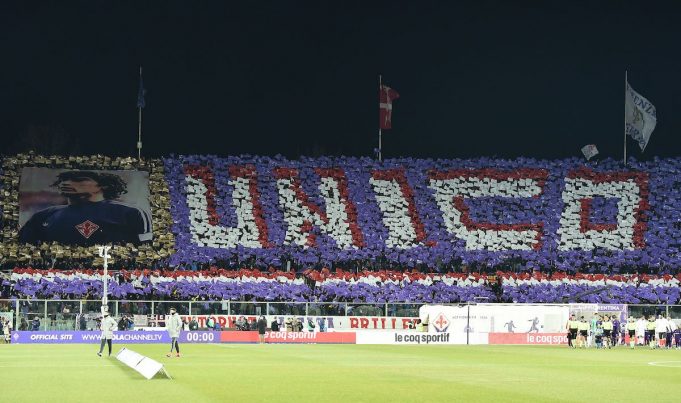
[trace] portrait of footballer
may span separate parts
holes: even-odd
[[[21,178],[20,191],[20,219],[19,242],[23,243],[38,244],[42,242],[56,242],[67,245],[89,246],[110,243],[127,243],[138,244],[152,240],[151,216],[149,212],[148,195],[148,180],[145,172],[129,171],[59,170],[40,168],[25,168]],[[134,195],[130,198],[129,185],[123,177],[145,176],[142,178],[135,178]]]

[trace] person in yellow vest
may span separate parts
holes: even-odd
[[[604,347],[611,348],[611,340],[613,327],[613,323],[611,319],[608,315],[605,315],[603,320],[602,323],[603,337]]]
[[[589,327],[589,323],[587,321],[584,317],[585,316],[581,316],[578,327],[579,332],[578,335],[578,347],[585,348],[587,345]]]
[[[575,316],[576,315],[572,314],[566,325],[568,334],[568,346],[576,349],[576,342],[579,325],[579,321],[577,321]]]
[[[656,327],[655,318],[652,314],[648,320],[646,324],[646,328],[645,335],[649,345],[651,349],[655,348],[656,341],[655,332]]]
[[[634,317],[629,317],[626,326],[626,330],[629,336],[629,340],[630,348],[633,349],[635,348],[636,340],[636,333],[637,325]]]

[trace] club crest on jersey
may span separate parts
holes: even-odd
[[[87,220],[75,226],[76,229],[87,239],[96,231],[99,229],[99,226],[89,220]]]

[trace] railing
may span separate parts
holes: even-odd
[[[318,316],[371,316],[394,317],[417,317],[421,303],[392,303],[376,304],[341,302],[264,302],[242,301],[141,301],[109,300],[108,305],[109,311],[116,317],[123,315],[166,315],[172,306],[180,315],[245,315]],[[10,314],[14,320],[14,329],[20,329],[24,320],[31,331],[33,320],[37,317],[40,322],[37,330],[85,330],[96,329],[96,317],[100,315],[101,300],[45,300],[23,299],[21,300],[0,300],[0,315]],[[674,319],[681,320],[681,305],[641,304],[628,304],[627,308],[629,316],[668,314]]]
[[[352,316],[417,317],[420,304],[392,303],[380,304],[304,302],[263,302],[241,301],[138,301],[110,300],[108,304],[109,312],[116,317],[123,315],[166,315],[172,306],[182,315],[245,315]],[[24,319],[30,330],[33,319],[37,317],[40,322],[38,330],[57,330],[96,329],[95,318],[100,314],[101,300],[25,300],[0,300],[0,315],[4,312],[12,312],[15,324],[14,329],[18,329]],[[81,323],[81,315],[85,318],[85,324]]]

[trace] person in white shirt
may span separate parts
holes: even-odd
[[[101,357],[105,344],[108,344],[108,355],[111,356],[112,348],[112,344],[113,334],[117,327],[117,322],[111,317],[110,317],[108,312],[104,312],[100,327],[102,331],[102,336],[101,340],[100,349],[97,355]]]
[[[12,322],[10,319],[5,319],[4,324],[2,324],[4,336],[4,339],[5,343],[10,343],[11,340]],[[2,322],[2,318],[0,318],[0,323]]]
[[[663,315],[659,315],[655,321],[655,325],[656,341],[657,347],[662,347],[661,344],[662,342],[666,343],[667,326],[668,324],[666,319]]]
[[[672,319],[670,315],[668,315],[666,319],[667,321],[666,345],[667,349],[671,349],[672,348],[674,333],[677,329],[678,328],[676,324]]]
[[[645,341],[644,342],[646,327],[647,321],[646,321],[644,316],[642,316],[637,320],[636,325],[636,330],[637,344],[639,345],[643,345]]]
[[[176,308],[171,308],[169,317],[166,320],[166,328],[171,338],[171,347],[170,352],[165,355],[170,358],[174,347],[176,351],[176,357],[180,357],[180,352],[178,340],[182,326],[182,321],[175,309]]]

